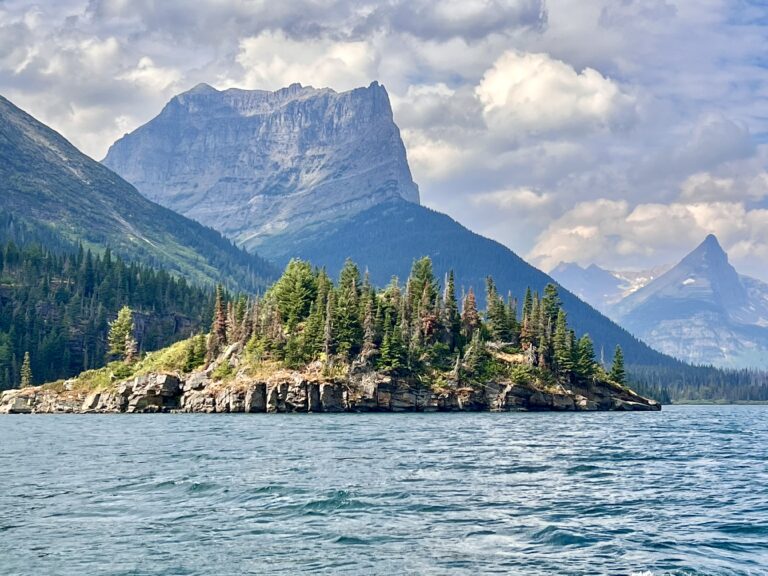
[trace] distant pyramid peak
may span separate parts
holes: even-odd
[[[728,263],[728,255],[722,247],[717,238],[714,234],[708,234],[704,241],[700,244],[687,256],[683,260],[683,262],[699,261],[703,260],[716,263]]]

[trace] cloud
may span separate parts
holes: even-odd
[[[290,38],[281,32],[265,32],[257,36],[241,40],[239,53],[234,60],[242,67],[243,75],[231,83],[266,89],[278,89],[296,82],[321,87],[333,87],[338,90],[348,90],[363,85],[367,85],[377,77],[377,56],[371,45],[364,41],[334,41],[325,39],[301,42]]]
[[[616,123],[629,120],[632,112],[632,98],[622,93],[616,84],[593,69],[587,68],[579,72],[567,64],[542,53],[505,52],[484,75],[476,90],[477,95],[483,105],[483,112],[487,122],[494,129],[517,133],[524,132],[543,134],[564,130],[587,130],[607,128]]]
[[[0,1],[0,93],[56,129],[97,159],[117,137],[151,119],[172,96],[203,81],[215,86],[274,89],[295,82],[344,90],[377,80],[387,87],[424,202],[545,265],[554,259],[630,267],[674,259],[701,240],[706,231],[717,231],[737,262],[768,279],[768,221],[768,82],[764,54],[768,27],[763,8],[754,3],[611,0],[296,0],[288,3],[241,0],[198,0],[193,7],[181,0],[62,0],[44,5],[32,0]]]
[[[730,255],[740,271],[762,275],[762,267],[759,262],[768,252],[768,209],[747,209],[742,202],[726,201],[699,202],[687,204],[678,202],[669,204],[654,203],[642,204],[632,207],[625,201],[600,199],[578,204],[553,222],[542,232],[529,256],[547,271],[563,261],[578,262],[585,265],[597,261],[608,267],[625,268],[628,261],[647,266],[678,260],[711,233],[716,235]]]

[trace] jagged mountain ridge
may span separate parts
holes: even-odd
[[[156,118],[114,143],[103,161],[152,200],[213,227],[248,249],[258,247],[264,239],[279,233],[354,215],[376,204],[396,197],[419,203],[418,188],[412,179],[399,131],[394,122],[388,95],[384,88],[374,81],[370,86],[340,93],[295,84],[277,91],[227,89],[221,92],[204,83],[171,99]]]
[[[116,174],[82,153],[59,134],[0,96],[0,225],[0,237],[13,240],[25,239],[70,247],[78,243],[99,250],[108,246],[116,253],[128,259],[163,268],[199,283],[222,282],[235,289],[252,290],[262,289],[275,274],[273,266],[256,255],[245,253],[215,231],[151,202]]]

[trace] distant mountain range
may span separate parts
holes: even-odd
[[[342,93],[296,85],[274,92],[235,90],[218,91],[204,84],[173,98],[156,118],[114,143],[104,161],[148,197],[215,228],[245,247],[256,247],[261,254],[282,265],[294,256],[307,259],[336,275],[347,257],[373,272],[373,281],[382,286],[394,275],[405,278],[415,258],[430,256],[439,275],[455,270],[459,287],[474,287],[483,306],[485,277],[492,274],[500,290],[521,298],[528,286],[541,292],[552,279],[498,243],[475,234],[447,216],[419,205],[418,188],[413,181],[385,88],[374,82],[368,87]],[[564,289],[561,296],[572,323],[582,332],[588,332],[610,361],[615,346],[620,343],[630,363],[667,365],[675,361],[657,353]]]
[[[151,202],[118,175],[80,152],[62,136],[33,118],[0,96],[0,240],[42,241],[49,247],[60,245],[70,248],[81,242],[85,247],[101,251],[107,246],[126,259],[138,261],[174,272],[196,283],[223,282],[231,288],[251,291],[263,288],[276,274],[275,268],[268,262],[235,246],[218,232]]]
[[[572,264],[561,264],[552,272],[555,278],[655,348],[688,362],[735,368],[745,367],[768,368],[768,284],[737,273],[714,235],[710,235],[700,245],[677,264],[658,276],[646,274],[647,281],[641,283],[634,289],[626,290],[626,280],[617,273],[607,271],[593,265],[585,268]]]

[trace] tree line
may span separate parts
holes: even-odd
[[[485,299],[488,304],[484,314],[479,311],[474,290],[458,295],[453,272],[448,272],[441,286],[433,272],[431,260],[426,257],[415,261],[404,285],[395,277],[383,290],[378,290],[350,259],[344,264],[336,283],[325,272],[302,260],[291,260],[282,275],[263,297],[249,298],[242,296],[228,299],[221,289],[217,290],[210,334],[203,346],[199,341],[190,343],[190,365],[201,364],[216,357],[226,346],[239,343],[257,357],[275,359],[294,369],[320,360],[325,366],[350,364],[367,365],[387,373],[400,376],[421,375],[434,371],[453,374],[453,378],[471,383],[491,377],[498,366],[493,351],[517,356],[517,362],[545,372],[568,384],[587,384],[596,378],[611,378],[621,384],[625,382],[622,352],[618,349],[611,373],[607,375],[596,360],[593,343],[587,334],[578,337],[570,326],[555,285],[549,284],[542,295],[527,290],[518,314],[518,301],[511,295],[501,296],[491,276],[487,278]]]
[[[213,305],[213,290],[193,286],[170,274],[114,257],[108,248],[103,254],[95,254],[81,247],[73,252],[54,252],[34,243],[21,248],[11,240],[0,244],[0,390],[19,386],[22,379],[35,384],[73,376],[85,370],[102,366],[109,359],[107,338],[110,322],[124,305],[132,307],[137,352],[158,349],[199,331],[210,316]]]

